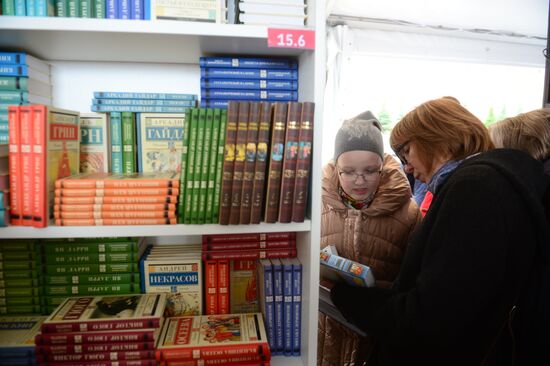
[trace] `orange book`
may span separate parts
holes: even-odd
[[[73,205],[88,204],[149,204],[162,203],[177,204],[178,196],[171,195],[173,196],[159,195],[161,196],[124,196],[120,197],[114,196],[97,197],[93,196],[75,197],[55,197],[54,204],[69,204]]]
[[[137,218],[135,219],[55,219],[55,225],[60,226],[101,226],[124,225],[160,225],[177,224],[177,219],[173,218],[165,218],[167,219],[159,218]]]
[[[121,219],[148,218],[176,218],[175,211],[162,211],[102,211],[80,212],[76,212],[54,211],[54,219]]]
[[[55,197],[87,197],[120,196],[158,196],[162,195],[167,196],[177,196],[179,193],[179,188],[130,188],[124,189],[120,188],[111,188],[99,189],[95,188],[85,189],[59,188],[55,190]]]
[[[53,207],[55,181],[60,178],[79,173],[80,161],[80,143],[79,112],[66,110],[43,105],[33,105],[33,151],[35,172],[34,177],[33,218],[35,227],[46,227]]]
[[[63,212],[90,212],[113,211],[175,211],[175,204],[162,203],[142,204],[59,204],[55,201],[54,208],[54,212],[62,211]]]
[[[32,193],[34,181],[33,174],[34,167],[33,166],[32,141],[32,108],[29,106],[19,106],[20,113],[19,118],[20,152],[20,168],[19,172],[21,176],[22,200],[22,220],[21,224],[25,226],[33,226],[33,197]]]
[[[86,189],[90,189],[95,188],[99,189],[110,188],[179,188],[179,173],[172,172],[160,173],[132,173],[126,174],[104,173],[84,173],[75,175],[62,179],[56,181],[55,188]]]
[[[10,225],[22,225],[22,189],[21,185],[22,181],[21,177],[20,156],[20,133],[19,124],[20,108],[17,106],[8,106],[9,148],[8,158],[9,166],[10,198]]]

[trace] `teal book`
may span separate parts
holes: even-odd
[[[105,0],[92,0],[93,8],[93,17],[99,19],[103,19],[106,17],[105,4]]]
[[[121,135],[122,141],[122,164],[123,162],[122,171],[124,173],[132,173],[137,172],[136,157],[136,153],[135,149],[136,141],[135,131],[134,114],[130,112],[121,112],[121,120],[122,131]]]
[[[109,115],[109,124],[111,147],[111,172],[116,173],[123,173],[122,143],[122,121],[120,112],[110,112]]]

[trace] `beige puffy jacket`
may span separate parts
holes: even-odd
[[[422,218],[416,204],[411,198],[410,185],[398,162],[387,154],[384,160],[379,186],[371,205],[360,210],[345,207],[338,193],[338,175],[333,161],[326,165],[323,172],[322,197],[321,248],[331,244],[336,245],[339,255],[368,265],[372,270],[378,287],[390,287],[397,275],[411,234]],[[365,363],[372,344],[371,339],[361,337],[319,312],[318,347],[318,366],[344,366],[361,365]]]

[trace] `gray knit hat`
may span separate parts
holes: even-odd
[[[381,124],[370,111],[366,111],[348,120],[344,121],[335,138],[334,162],[336,162],[339,156],[344,152],[357,150],[374,152],[384,159],[384,153],[383,140],[381,130]]]

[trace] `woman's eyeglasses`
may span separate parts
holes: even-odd
[[[371,182],[375,180],[380,174],[383,169],[379,168],[377,169],[373,169],[367,170],[360,174],[353,171],[342,171],[338,170],[339,177],[346,182],[356,182],[360,176],[364,181]]]
[[[403,165],[403,166],[408,165],[408,160],[407,158],[409,153],[411,140],[408,140],[398,146],[394,151],[395,151],[396,155],[400,160]]]

